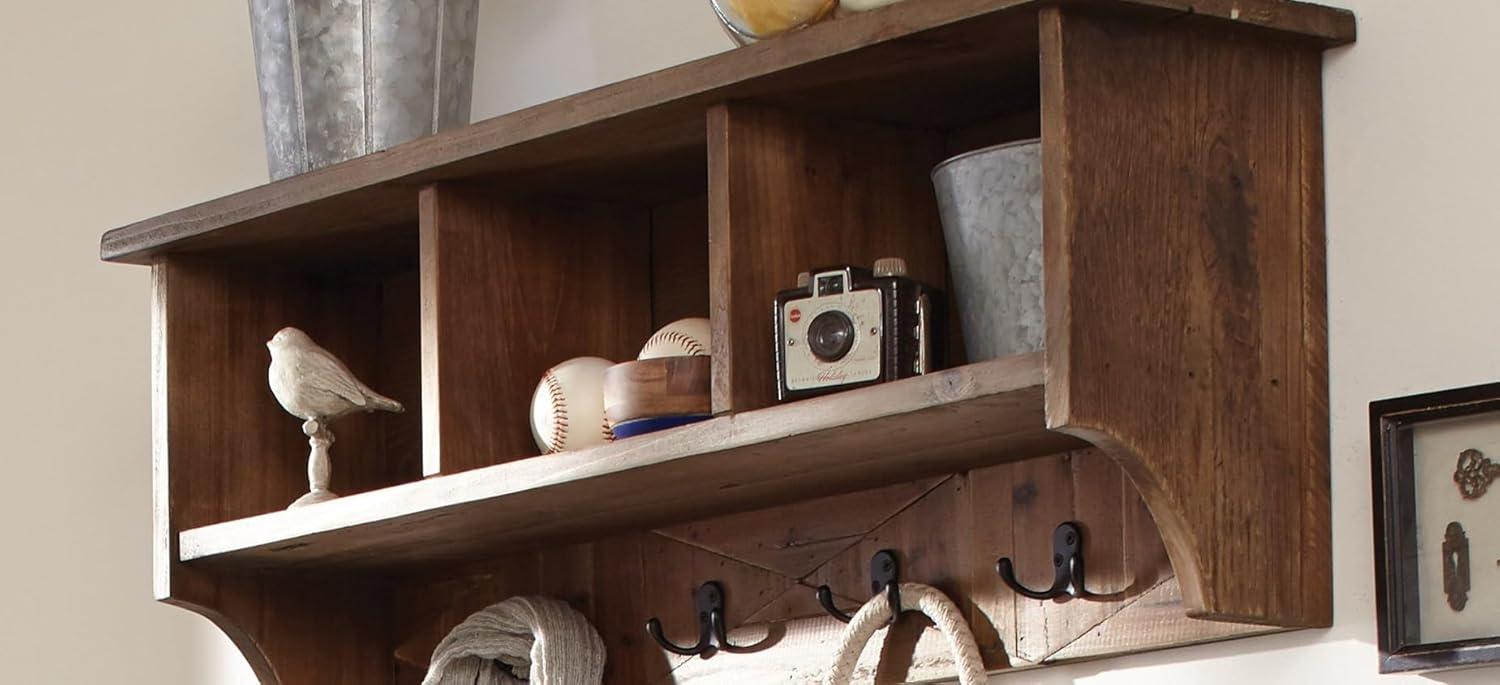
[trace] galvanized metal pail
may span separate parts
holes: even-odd
[[[279,179],[390,147],[426,134],[469,123],[478,0],[249,0],[252,30],[271,178]]]
[[[950,159],[937,166],[932,173],[940,210],[953,284],[953,301],[959,315],[967,357],[973,362],[1042,349],[1044,343],[1045,323],[1042,298],[1042,204],[1040,141],[1028,140],[977,150]]]

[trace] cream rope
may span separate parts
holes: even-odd
[[[601,683],[605,658],[605,649],[602,639],[586,618],[562,601],[544,597],[514,597],[473,614],[451,632],[435,649],[430,669],[422,685],[509,685],[524,681],[539,685],[585,685]]]
[[[927,585],[903,582],[899,587],[901,601],[904,610],[921,612],[931,619],[937,628],[947,639],[954,654],[960,685],[984,685],[988,681],[974,636],[960,611],[949,598],[937,589]],[[871,637],[892,618],[892,608],[887,599],[887,593],[883,592],[867,602],[852,619],[843,632],[832,666],[824,681],[825,685],[846,685],[851,682],[856,663]]]

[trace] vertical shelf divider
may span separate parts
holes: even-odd
[[[1254,38],[1234,28],[1152,20],[1051,6],[1041,11],[1048,426],[1098,444],[1121,463],[1148,504],[1170,554],[1190,617],[1310,628],[1329,625],[1332,618],[1320,47]]]

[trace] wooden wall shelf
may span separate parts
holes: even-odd
[[[921,377],[799,403],[724,416],[702,423],[581,451],[536,457],[350,496],[324,506],[278,512],[182,531],[179,553],[181,560],[270,568],[323,566],[387,568],[484,558],[521,545],[594,539],[617,533],[977,468],[1085,447],[1082,441],[1044,429],[1041,355],[1029,355],[966,366]]]
[[[210,617],[238,644],[265,683],[417,683],[436,640],[469,613],[510,594],[543,592],[568,599],[596,623],[609,646],[609,682],[733,682],[818,666],[830,627],[819,622],[810,587],[828,582],[845,602],[859,601],[869,552],[891,546],[913,561],[906,577],[942,587],[965,609],[992,669],[1018,668],[1330,623],[1331,615],[1320,53],[1355,39],[1349,12],[1282,0],[908,0],[132,224],[103,235],[104,259],[153,266],[156,596]],[[951,334],[952,370],[783,406],[774,403],[769,300],[808,267],[903,255],[916,279],[946,284],[948,265],[928,172],[947,155],[1038,136],[1043,147],[1046,351],[969,365]],[[574,453],[538,457],[525,422],[531,386],[548,366],[581,354],[628,360],[654,328],[687,315],[711,318],[714,420]],[[264,341],[283,325],[298,325],[410,411],[341,421],[332,485],[345,499],[283,512],[304,487],[305,439],[266,390]],[[810,639],[756,656],[680,661],[643,642],[640,622],[658,615],[670,626],[694,585],[715,578],[726,585],[733,627],[755,631],[770,622]],[[1066,519],[1084,526],[1093,598],[1057,604],[1017,598],[992,575],[995,557],[1014,557],[1022,583],[1045,584],[1052,527]],[[942,660],[927,670],[885,676],[942,677]],[[933,636],[906,625],[919,653]]]
[[[870,121],[955,128],[1034,110],[1037,102],[1038,12],[1052,0],[926,0],[891,10],[846,17],[840,21],[546,103],[392,149],[131,224],[105,233],[100,249],[104,260],[148,265],[157,254],[275,244],[290,247],[328,235],[364,232],[416,219],[418,189],[436,181],[490,177],[544,189],[560,184],[575,192],[635,199],[644,187],[659,195],[665,178],[702,188],[701,168],[705,110],[722,101],[749,101]],[[1346,11],[1284,0],[1106,0],[1092,3],[1110,11],[1132,11],[1141,20],[1207,25],[1238,24],[1264,31],[1268,37],[1321,48],[1354,41],[1354,16]]]

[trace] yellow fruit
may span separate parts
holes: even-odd
[[[725,0],[728,6],[741,24],[740,28],[754,37],[767,37],[820,20],[837,6],[839,0]]]

